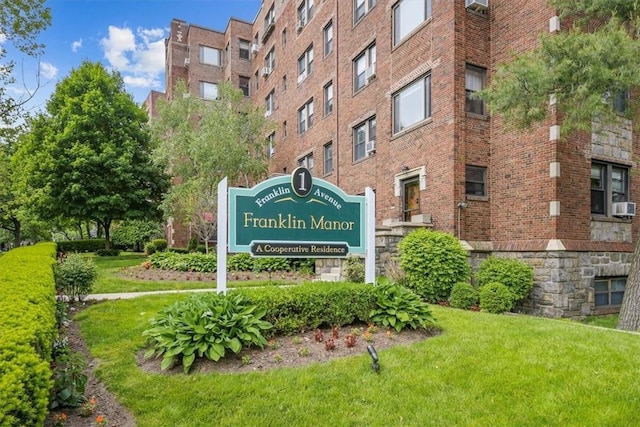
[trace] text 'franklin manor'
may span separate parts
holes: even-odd
[[[294,215],[290,214],[278,214],[277,217],[255,217],[252,212],[244,212],[243,228],[249,228],[272,229],[309,229],[346,231],[354,229],[355,221],[327,220],[324,215],[317,218],[313,215],[310,215],[309,221],[298,218]]]

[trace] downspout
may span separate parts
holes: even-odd
[[[334,30],[335,38],[335,50],[334,54],[335,60],[335,89],[334,93],[335,105],[335,150],[334,154],[335,164],[335,172],[336,186],[340,187],[339,170],[339,129],[339,104],[340,106],[339,97],[339,54],[339,42],[338,42],[340,33],[339,28],[339,0],[336,0],[335,13],[335,32]]]

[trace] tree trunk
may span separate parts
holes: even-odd
[[[110,229],[111,221],[106,219],[102,225],[104,229],[105,242],[105,246],[106,250],[110,250],[111,248],[110,235]]]
[[[636,331],[640,328],[640,238],[638,238],[635,247],[629,274],[627,280],[625,291],[617,325],[617,329]]]
[[[13,217],[9,218],[14,225],[13,234],[14,232],[14,247],[19,247],[21,244],[21,223],[17,218]]]

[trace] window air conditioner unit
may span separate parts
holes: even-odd
[[[254,55],[258,53],[259,49],[259,45],[256,43],[252,43],[251,47],[251,51]]]
[[[272,111],[270,110],[266,110],[264,116],[266,118],[268,118],[272,113]]]
[[[636,204],[632,202],[616,202],[612,204],[613,214],[615,216],[635,216],[636,210]]]
[[[307,75],[306,71],[299,75],[297,80],[298,84],[299,84],[305,80],[307,76]]]
[[[375,63],[373,64],[365,70],[365,78],[367,81],[367,82],[375,78],[376,74],[375,65]]]
[[[303,20],[299,20],[297,26],[296,31],[299,32],[303,29],[306,24],[307,23]]]
[[[184,66],[187,67],[190,65],[190,57],[189,59],[188,57],[184,59]]]
[[[261,75],[265,77],[269,76],[271,73],[271,68],[269,67],[263,67],[261,71]]]
[[[465,4],[468,9],[478,12],[483,12],[487,10],[488,6],[488,0],[465,0]]]
[[[365,145],[366,150],[366,154],[369,155],[375,153],[375,140],[371,140],[366,142],[366,147]]]

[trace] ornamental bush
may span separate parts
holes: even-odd
[[[514,306],[514,298],[510,289],[502,283],[496,282],[492,282],[482,286],[479,291],[480,309],[490,313],[498,314],[511,311]]]
[[[506,286],[511,291],[515,305],[527,297],[534,285],[533,274],[533,268],[525,262],[514,259],[498,258],[492,255],[481,263],[475,275],[477,286],[481,287],[492,282],[499,282]]]
[[[478,290],[469,283],[465,282],[458,282],[453,286],[449,300],[449,305],[454,308],[456,308],[468,310],[473,306],[478,304]]]
[[[363,260],[357,256],[352,255],[347,258],[345,266],[345,275],[347,280],[351,282],[360,283],[364,283],[365,279],[365,266]]]
[[[398,332],[408,327],[415,329],[419,327],[426,328],[431,324],[435,324],[435,320],[432,316],[429,306],[416,294],[412,291],[406,288],[391,282],[385,278],[379,278],[376,287],[376,308],[371,311],[370,316],[373,323],[384,327],[393,328]]]
[[[91,292],[94,283],[97,278],[98,272],[97,266],[92,260],[78,254],[70,254],[57,266],[55,277],[57,289],[67,296],[71,302],[76,300],[81,301]]]
[[[400,264],[407,278],[406,285],[428,302],[435,303],[447,300],[455,283],[469,280],[470,271],[467,259],[467,253],[458,240],[450,234],[444,232],[434,231],[427,229],[420,229],[410,233],[402,239],[398,245],[400,253]]]

